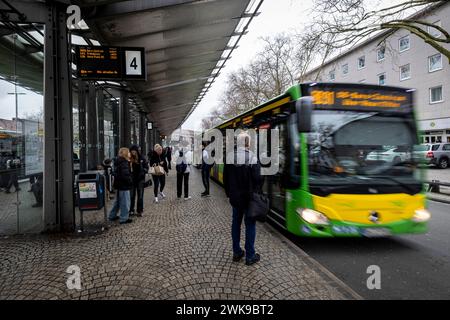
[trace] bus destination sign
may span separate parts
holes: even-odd
[[[76,46],[76,50],[77,78],[85,80],[146,80],[145,63],[145,53],[144,48],[128,48],[116,47],[94,46]]]
[[[411,110],[411,93],[404,90],[390,90],[363,88],[353,88],[329,87],[323,88],[312,88],[310,95],[311,94],[315,108],[322,109],[359,110],[357,111],[387,111],[400,111],[402,112]]]

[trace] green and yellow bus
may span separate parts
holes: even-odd
[[[265,176],[263,190],[270,200],[269,220],[296,235],[314,237],[376,237],[407,233],[425,233],[430,215],[426,208],[426,198],[420,170],[413,151],[418,142],[418,134],[413,105],[413,90],[395,87],[337,83],[307,83],[293,86],[282,95],[271,100],[217,126],[225,136],[225,129],[277,129],[279,134],[279,170],[277,174]],[[211,175],[218,183],[223,183],[223,165],[212,166]]]

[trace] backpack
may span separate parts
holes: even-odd
[[[182,174],[185,173],[185,172],[187,168],[187,164],[183,162],[180,162],[182,163],[176,165],[176,170],[177,172]]]

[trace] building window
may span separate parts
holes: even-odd
[[[427,27],[427,31],[430,35],[435,37],[438,38],[441,36],[441,32],[437,29],[433,27],[429,26]],[[442,27],[441,22],[440,20],[433,22],[432,24],[436,26]]]
[[[330,81],[334,81],[335,79],[335,69],[334,69],[330,71],[329,74],[329,79]]]
[[[344,64],[342,67],[342,71],[343,75],[347,75],[349,71],[348,63]]]
[[[379,48],[378,47],[377,54],[377,62],[383,61],[385,58],[385,47],[383,46]]]
[[[384,73],[380,74],[378,76],[378,84],[381,85],[385,85],[386,83],[386,74]]]
[[[410,49],[410,40],[409,36],[406,36],[399,39],[399,51],[402,52],[403,52]]]
[[[358,69],[362,69],[365,68],[365,56],[362,56],[358,58]]]
[[[443,69],[442,68],[442,55],[439,53],[432,56],[428,57],[429,68],[429,72],[432,72]]]
[[[406,80],[411,78],[411,69],[410,64],[408,64],[400,67],[400,81]]]
[[[436,87],[430,88],[430,103],[438,103],[443,101],[442,88],[442,86],[438,86]]]

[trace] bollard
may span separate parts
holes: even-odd
[[[432,180],[430,184],[429,182],[428,190],[426,191],[430,192],[435,193],[440,193],[440,187],[439,180]]]

